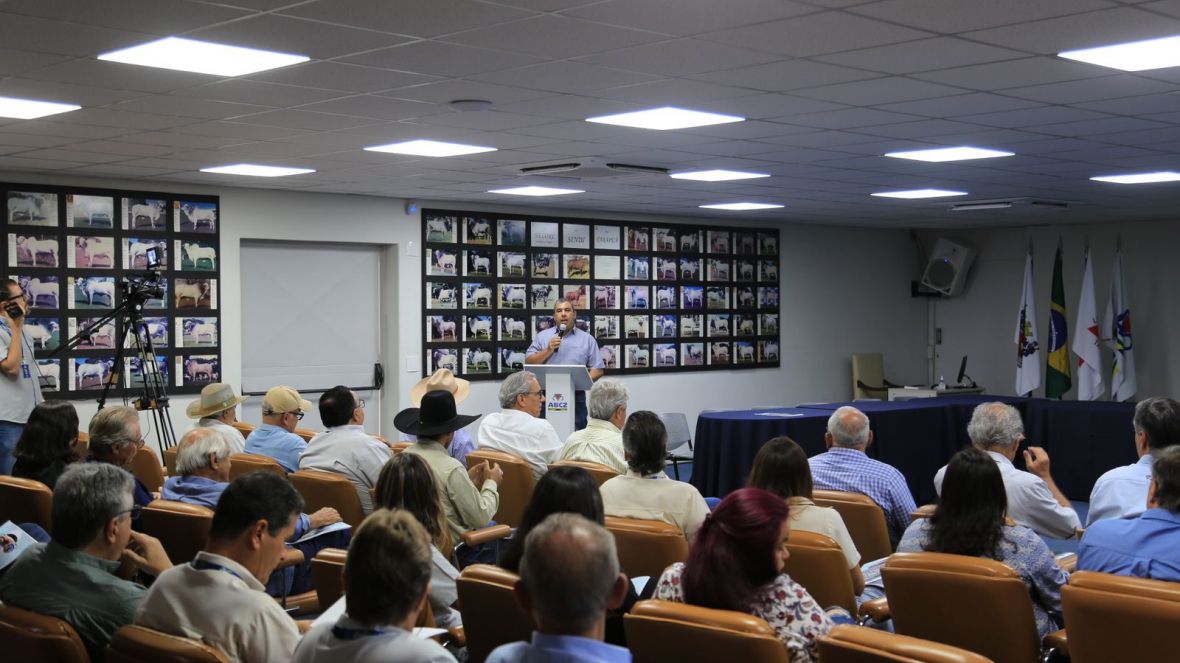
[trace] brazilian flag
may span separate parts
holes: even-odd
[[[1060,399],[1071,387],[1071,373],[1069,357],[1069,346],[1062,269],[1062,249],[1059,241],[1054,263],[1050,309],[1046,379],[1046,397]]]

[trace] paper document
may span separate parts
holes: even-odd
[[[345,597],[341,596],[338,600],[316,618],[313,622],[313,628],[324,624],[334,625],[346,611],[346,604]],[[422,627],[418,627],[413,630],[415,637],[425,639],[434,637],[438,635],[447,633],[446,629]]]
[[[0,528],[0,534],[12,539],[13,543],[0,546],[0,569],[5,568],[14,562],[23,552],[34,544],[35,540],[27,533],[10,521],[6,521]]]
[[[303,543],[322,535],[351,528],[348,523],[341,521],[336,523],[308,531],[305,535],[297,540],[289,543],[294,544]]]
[[[647,584],[651,578],[650,576],[639,576],[630,579],[637,594],[642,595],[643,592]]]
[[[793,413],[771,412],[755,412],[755,416],[777,417],[786,418],[790,418],[806,416],[805,414],[801,413]]]

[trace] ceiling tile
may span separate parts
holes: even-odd
[[[113,109],[137,112],[205,119],[227,119],[267,110],[266,106],[197,99],[170,95],[150,95],[116,105]]]
[[[333,62],[310,62],[303,64],[252,75],[247,78],[285,84],[325,89],[358,92],[371,92],[430,82],[436,80],[434,76]]]
[[[335,130],[360,126],[374,122],[372,119],[342,115],[312,112],[297,110],[278,110],[267,112],[258,113],[238,118],[243,123],[311,130]]]
[[[722,12],[714,0],[610,0],[581,8],[565,11],[564,14],[607,23],[679,35],[691,35],[764,22],[813,12],[817,10],[805,4],[788,0],[726,0]]]
[[[11,77],[0,81],[0,95],[77,104],[84,107],[103,106],[138,97],[140,93],[131,91],[111,89],[99,86],[80,85]]]
[[[1111,74],[1111,70],[1081,63],[1048,57],[1036,57],[995,63],[940,70],[914,74],[916,78],[967,88],[986,91],[1025,86],[1101,77]]]
[[[965,115],[1011,110],[1041,106],[1037,102],[994,94],[982,93],[971,93],[923,100],[880,105],[875,107],[884,110],[934,117],[945,117],[950,118]]]
[[[925,82],[903,77],[892,76],[865,81],[847,83],[795,90],[793,94],[849,105],[864,104],[870,100],[872,105],[932,98],[962,94],[964,89]]]
[[[445,104],[455,100],[484,100],[492,102],[493,107],[501,107],[528,100],[533,100],[548,96],[547,92],[506,85],[498,85],[462,79],[449,79],[396,88],[380,92],[381,96],[440,104]]]
[[[1176,86],[1168,83],[1127,74],[1120,74],[1098,78],[1034,86],[1005,89],[1002,94],[1056,104],[1076,104],[1082,102],[1107,100],[1168,92],[1174,90]]]
[[[897,21],[917,27],[943,33],[955,33],[1027,22],[1109,8],[1116,5],[1106,0],[1038,0],[1031,2],[1024,0],[989,0],[985,2],[947,2],[943,0],[888,0],[849,8],[851,12],[889,21]]]
[[[842,110],[787,116],[780,119],[786,123],[816,128],[837,129],[849,129],[894,123],[907,122],[922,119],[918,116],[889,112],[867,108],[851,108]]]
[[[174,91],[173,95],[215,101],[224,101],[275,107],[288,107],[328,100],[345,95],[342,91],[325,90],[296,86],[276,84],[239,78],[235,78],[216,83]]]
[[[45,119],[50,122],[116,127],[139,130],[162,130],[180,127],[195,122],[190,118],[131,111],[124,109],[100,108],[84,108],[72,113],[68,118],[64,116],[51,116]]]
[[[1099,119],[1038,126],[1036,131],[1054,135],[1080,137],[1096,137],[1106,134],[1123,132],[1155,129],[1159,130],[1169,128],[1168,124],[1139,118],[1121,117],[1108,117]],[[1180,140],[1180,127],[1172,127],[1176,133],[1176,140]]]
[[[392,7],[387,0],[320,0],[283,9],[279,13],[332,23],[426,38],[495,25],[535,15],[535,12],[470,0],[431,0],[427,2],[401,2]]]
[[[1170,19],[1157,14],[1128,7],[1121,7],[1114,9],[1104,10],[992,29],[966,33],[961,36],[978,41],[1041,54],[1054,54],[1065,50],[1078,49],[1173,35],[1180,32],[1180,20]]]
[[[541,62],[540,58],[524,54],[428,41],[420,41],[401,46],[373,51],[363,54],[342,58],[342,62],[385,68],[433,76],[458,77],[519,67]]]
[[[863,70],[798,59],[747,67],[730,71],[724,71],[691,76],[695,79],[768,91],[782,91],[850,81],[878,78],[880,74]]]
[[[187,35],[192,38],[249,47],[303,55],[316,59],[329,59],[355,53],[388,47],[410,42],[414,38],[369,30],[345,27],[273,14],[265,14],[195,31]]]
[[[708,104],[715,99],[723,99],[748,95],[748,90],[698,81],[679,79],[665,79],[660,81],[624,86],[599,91],[593,96],[628,102],[647,107],[665,105],[684,106],[699,110],[709,111]]]
[[[52,19],[66,18],[72,23],[79,25],[84,24],[163,36],[185,32],[206,25],[240,18],[249,14],[246,10],[208,4],[196,4],[179,0],[103,0],[99,2],[79,2],[75,0],[5,0],[2,11],[29,16]]]
[[[546,58],[561,59],[615,50],[648,43],[666,40],[666,36],[650,32],[604,25],[562,16],[543,15],[502,25],[459,33],[445,38],[446,42],[478,47],[499,49],[519,52]]]
[[[304,105],[299,110],[348,115],[379,120],[400,120],[452,112],[449,108],[433,104],[366,95],[360,95]]]
[[[490,83],[512,85],[534,89],[575,94],[586,94],[608,88],[654,80],[657,78],[650,75],[589,65],[571,61],[562,61],[535,65],[486,73],[472,76],[476,80]]]
[[[988,126],[1018,128],[1054,124],[1073,121],[1079,121],[1104,118],[1109,116],[1091,111],[1064,107],[1040,107],[1036,108],[964,116],[958,119],[965,122],[971,122]]]
[[[950,37],[939,37],[821,56],[814,58],[829,63],[895,74],[903,74],[999,61],[1024,57],[1024,53]],[[932,52],[939,55],[935,58],[931,57]]]
[[[708,39],[739,46],[797,57],[805,57],[932,37],[930,33],[880,21],[872,20],[844,13],[828,11],[774,22],[767,22],[740,28],[710,33]]]
[[[448,112],[419,118],[417,121],[425,125],[461,128],[485,131],[500,131],[538,125],[538,120],[537,116],[489,111],[479,113],[466,113]]]
[[[722,70],[731,70],[774,61],[780,56],[698,39],[682,38],[632,48],[616,49],[580,58],[579,61],[591,64],[669,76],[682,76]]]
[[[28,72],[27,77],[31,79],[145,92],[165,92],[185,87],[207,83],[215,79],[207,75],[136,66],[88,59],[76,59]]]
[[[69,56],[19,50],[0,48],[0,76],[13,76],[35,71],[67,60]],[[31,78],[40,78],[35,76]]]

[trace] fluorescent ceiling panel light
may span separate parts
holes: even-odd
[[[587,122],[607,124],[657,130],[671,130],[730,123],[744,121],[745,117],[711,113],[673,107],[661,107],[646,110],[587,118]]]
[[[0,97],[0,117],[20,119],[33,119],[80,109],[79,105],[5,97]]]
[[[904,199],[918,199],[967,195],[967,192],[933,189],[920,189],[913,190],[871,193],[871,196]]]
[[[430,157],[446,157],[497,151],[497,148],[421,139],[363,148],[367,151],[371,151]]]
[[[675,179],[681,179],[712,182],[716,182],[749,179],[770,177],[769,174],[718,169],[710,170],[689,171],[673,173],[669,176]]]
[[[176,37],[170,37],[133,47],[98,55],[99,60],[222,76],[239,76],[278,68],[309,61],[307,56],[283,53],[214,43]]]
[[[1091,180],[1105,182],[1123,184],[1135,184],[1165,182],[1175,181],[1180,180],[1180,173],[1169,171],[1103,176],[1092,177]]]
[[[698,206],[707,209],[713,209],[743,211],[754,210],[775,209],[785,207],[780,204],[742,202],[736,203],[714,204]]]
[[[265,177],[279,177],[312,173],[317,172],[313,169],[283,167],[252,164],[236,164],[223,166],[204,168],[200,169],[201,172],[219,174]]]
[[[1171,67],[1180,65],[1180,36],[1167,37],[1092,48],[1060,52],[1058,56],[1064,58],[1126,71],[1140,71]]]
[[[492,193],[510,195],[531,196],[536,197],[584,193],[584,190],[558,188],[538,186],[522,186],[524,187],[507,188],[503,189],[489,190],[488,193]]]
[[[886,157],[907,159],[931,162],[943,162],[978,159],[1013,156],[1012,152],[965,146],[953,147],[905,151],[886,153]]]

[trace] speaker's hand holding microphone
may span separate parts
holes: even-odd
[[[555,352],[559,349],[561,342],[563,336],[567,333],[568,327],[564,322],[558,326],[558,332],[550,341],[548,345],[551,352]]]

